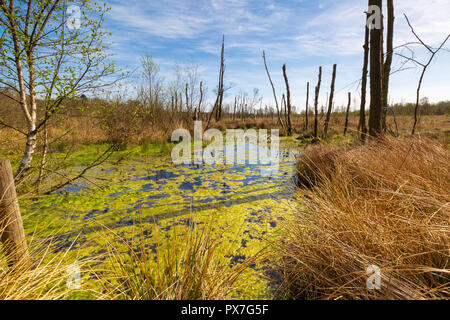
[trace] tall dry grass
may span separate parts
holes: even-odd
[[[286,238],[279,248],[279,267],[285,279],[283,291],[289,298],[300,299],[448,299],[450,295],[450,226],[450,154],[448,149],[430,140],[417,138],[402,139],[386,138],[381,141],[374,141],[362,146],[342,148],[316,147],[307,150],[298,164],[299,182],[303,188],[300,192],[304,199],[303,209],[290,215],[284,225]],[[367,268],[373,264],[381,269],[381,290],[369,290],[367,286]]]
[[[73,268],[74,264],[69,264],[67,257],[68,251],[57,254],[52,253],[52,245],[43,243],[33,243],[30,250],[29,259],[24,259],[9,268],[4,254],[0,251],[0,300],[56,300],[73,299],[77,297],[79,292],[84,292],[84,296],[91,294],[91,290],[84,288],[84,284],[80,282],[80,288],[69,287],[68,283],[74,275],[70,273]],[[86,262],[77,262],[76,266],[82,270],[87,266]],[[92,292],[92,296],[98,296],[99,294]]]
[[[247,269],[258,261],[264,255],[260,254],[248,258],[241,264],[231,265],[229,259],[224,258],[225,254],[219,250],[220,238],[210,222],[201,227],[194,221],[178,229],[174,229],[170,236],[159,234],[156,229],[152,229],[153,237],[157,242],[152,242],[142,223],[135,225],[139,230],[139,235],[132,241],[123,239],[112,230],[114,240],[107,242],[107,255],[110,265],[105,269],[94,271],[98,280],[102,284],[104,295],[101,299],[114,300],[218,300],[229,299],[232,293],[239,289],[237,283]]]

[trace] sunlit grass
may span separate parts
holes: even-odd
[[[286,241],[279,246],[280,269],[285,279],[283,294],[296,299],[444,299],[450,296],[450,245],[449,241],[450,201],[450,155],[448,149],[430,140],[417,138],[401,139],[386,138],[381,141],[374,141],[364,146],[345,148],[314,147],[308,150],[298,163],[299,182],[304,188],[300,193],[304,198],[303,209],[287,215],[285,226]],[[368,276],[365,271],[371,264],[381,268],[381,290],[368,290],[366,283]]]

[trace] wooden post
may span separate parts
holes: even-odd
[[[22,260],[28,258],[28,252],[24,229],[18,201],[16,193],[11,165],[9,160],[0,159],[0,238],[4,245],[4,250],[7,256],[8,265],[12,266]]]

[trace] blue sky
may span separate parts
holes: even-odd
[[[133,69],[139,66],[139,57],[145,53],[150,53],[161,68],[161,73],[168,82],[173,78],[176,63],[181,65],[191,62],[199,64],[200,79],[207,83],[209,90],[208,101],[213,99],[212,89],[216,87],[222,34],[226,36],[226,67],[225,82],[234,85],[228,93],[227,100],[234,100],[235,94],[242,90],[252,93],[253,88],[259,88],[264,98],[264,103],[272,103],[273,99],[262,58],[262,51],[266,50],[270,69],[280,97],[284,86],[281,67],[286,62],[291,87],[293,104],[303,109],[305,103],[306,83],[311,81],[311,87],[315,87],[319,64],[324,68],[322,95],[323,104],[329,90],[333,63],[338,63],[336,106],[346,104],[347,92],[352,92],[356,107],[359,103],[359,80],[361,76],[364,14],[367,4],[366,0],[286,0],[282,1],[266,0],[116,0],[108,2],[112,9],[107,18],[106,28],[112,32],[112,53],[117,64],[123,68]],[[406,13],[423,39],[435,47],[450,31],[450,0],[396,0],[396,23],[395,46],[414,40],[402,14]],[[450,52],[442,51],[431,66],[424,83],[423,94],[433,101],[450,99]],[[419,68],[393,74],[390,100],[395,102],[415,100],[415,89],[419,76]],[[426,59],[426,53],[418,49],[417,54],[418,59]],[[397,56],[393,64],[394,70],[402,61]]]

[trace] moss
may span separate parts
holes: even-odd
[[[220,235],[220,245],[218,251],[229,264],[240,263],[246,258],[254,255],[277,239],[279,217],[273,213],[294,204],[290,199],[289,183],[294,171],[294,159],[289,157],[284,159],[277,174],[270,177],[262,176],[258,166],[229,167],[225,166],[173,166],[167,152],[169,145],[150,145],[115,153],[114,158],[91,172],[89,180],[101,181],[101,188],[87,182],[80,188],[37,198],[25,198],[20,200],[23,213],[26,232],[40,238],[50,237],[55,243],[54,251],[71,249],[72,255],[79,259],[90,258],[103,254],[106,243],[111,240],[126,253],[127,248],[116,239],[107,229],[113,229],[115,234],[126,239],[135,241],[139,233],[136,223],[142,223],[149,246],[158,244],[153,234],[157,233],[170,238],[171,232],[182,232],[190,222],[195,220],[197,224],[213,224]],[[234,294],[243,299],[257,299],[270,298],[270,288],[267,281],[260,276],[267,265],[266,261],[247,270],[241,281],[245,282],[244,289]],[[91,145],[74,155],[73,165],[87,162],[105,149],[105,145]],[[122,161],[113,161],[127,155]]]

